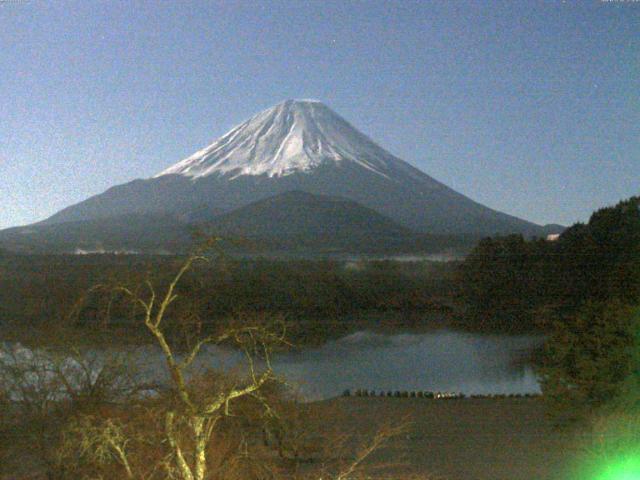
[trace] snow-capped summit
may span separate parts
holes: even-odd
[[[244,175],[266,175],[270,177],[279,177],[298,172],[306,172],[326,162],[353,162],[379,175],[386,176],[390,166],[398,160],[373,142],[324,104],[316,100],[287,100],[256,115],[234,128],[210,145],[163,171],[156,176],[175,174],[196,178],[205,177],[213,174],[228,175],[232,178]]]

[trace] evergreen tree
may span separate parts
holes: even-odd
[[[559,423],[569,420],[574,420],[591,413],[619,398],[633,383],[633,378],[638,371],[639,349],[640,309],[626,305],[617,299],[609,302],[589,301],[574,315],[555,322],[553,332],[545,345],[545,358],[539,371],[542,389],[550,408],[549,410]]]
[[[473,323],[482,327],[490,326],[510,330],[527,330],[556,315],[571,316],[587,301],[605,302],[611,299],[617,299],[626,304],[640,303],[640,197],[633,197],[614,206],[601,209],[594,213],[587,224],[578,223],[569,228],[554,242],[539,239],[527,240],[517,235],[483,239],[461,265],[459,275],[462,297],[468,307]]]

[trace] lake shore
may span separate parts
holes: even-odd
[[[545,414],[543,398],[517,398],[440,400],[392,398],[361,398],[352,397],[333,399],[310,404],[309,408],[316,409],[319,416],[324,417],[323,413],[337,409],[341,410],[344,431],[361,432],[374,425],[409,417],[410,423],[406,434],[391,441],[389,445],[378,454],[378,460],[395,463],[399,461],[411,466],[411,470],[430,478],[448,480],[554,480],[560,478],[562,468],[571,460],[575,436],[573,432],[555,429]]]

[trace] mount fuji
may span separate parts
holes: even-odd
[[[290,192],[303,192],[327,200],[338,198],[349,201],[396,224],[398,228],[418,234],[445,235],[486,235],[516,233],[528,235],[545,235],[545,228],[484,206],[455,191],[385,150],[321,102],[310,100],[287,100],[254,116],[231,130],[210,145],[148,179],[140,179],[110,188],[103,193],[66,208],[30,228],[46,227],[73,222],[89,222],[94,226],[114,218],[171,218],[183,224],[213,221],[222,216],[228,220],[235,210],[243,208],[243,218],[247,218],[247,210],[252,204]],[[290,208],[291,202],[282,202],[283,208]]]

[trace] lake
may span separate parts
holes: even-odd
[[[520,335],[488,335],[455,331],[444,329],[422,333],[384,334],[361,331],[326,343],[320,347],[295,350],[276,355],[272,361],[274,370],[310,400],[336,397],[346,390],[366,389],[378,391],[428,391],[457,392],[467,394],[523,394],[540,393],[540,388],[532,367],[521,360],[544,340],[542,336]],[[136,348],[127,354],[127,362],[140,367],[135,369],[140,379],[162,381],[167,378],[163,360],[158,348],[148,346]],[[240,352],[216,346],[206,346],[194,364],[194,368],[232,369],[241,367],[244,357]],[[46,354],[18,347],[16,358],[25,363],[47,363]],[[96,366],[100,365],[105,352],[92,351],[85,354],[91,357],[87,362]],[[67,371],[81,370],[75,361],[64,361]]]
[[[540,393],[540,388],[532,367],[520,360],[536,347],[542,344],[544,337],[527,335],[510,336],[502,335],[485,335],[447,330],[440,330],[435,332],[388,335],[364,331],[355,333],[335,341],[331,341],[320,347],[278,356],[273,367],[299,387],[304,394],[311,398],[326,398],[339,395],[346,389],[389,390],[460,392],[466,394],[515,394]]]

